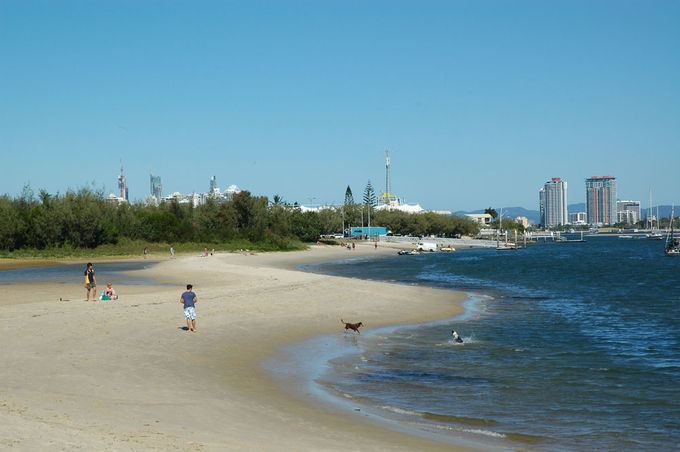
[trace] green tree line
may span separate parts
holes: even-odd
[[[246,240],[262,249],[289,249],[299,247],[299,242],[314,242],[320,235],[342,232],[343,228],[361,225],[362,211],[366,222],[371,208],[371,225],[386,227],[396,234],[425,235],[433,234],[451,236],[458,234],[473,235],[478,231],[473,221],[462,218],[432,214],[411,214],[394,211],[375,211],[371,205],[357,204],[306,212],[283,202],[277,194],[270,203],[267,197],[253,195],[246,191],[240,192],[227,202],[209,199],[205,204],[196,207],[175,201],[162,203],[158,206],[135,203],[118,205],[107,201],[102,194],[86,188],[55,196],[42,190],[37,197],[27,187],[20,197],[0,196],[0,250],[43,249],[64,247],[79,248],[93,248],[103,245],[114,245],[124,240],[154,243],[222,243]]]

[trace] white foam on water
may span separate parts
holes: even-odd
[[[387,405],[384,405],[380,407],[380,408],[386,411],[387,411],[402,415],[406,415],[422,417],[422,414],[417,412],[391,406]]]
[[[462,432],[481,435],[489,437],[500,438],[506,438],[506,435],[501,433],[488,430],[456,427],[444,425],[437,424],[433,424],[432,427],[441,430],[454,431],[458,432]]]

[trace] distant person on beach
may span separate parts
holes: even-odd
[[[189,331],[196,331],[196,317],[195,304],[198,300],[197,299],[196,293],[192,291],[193,286],[191,284],[187,284],[185,293],[184,291],[181,296],[178,303],[182,303],[184,308],[184,313],[187,323],[187,327]]]
[[[170,246],[170,258],[173,259],[175,258],[175,250],[173,246]]]
[[[352,246],[352,251],[356,250],[355,249],[355,244],[353,241]]]
[[[149,252],[148,247],[144,247],[143,252],[144,259],[148,259],[147,258]]]
[[[377,251],[378,246],[378,242],[376,242],[378,241],[374,242],[374,249],[376,249]]]
[[[92,296],[92,300],[95,301],[97,300],[96,293],[96,278],[94,269],[92,263],[87,263],[86,269],[84,273],[84,279],[86,291],[86,301],[89,301],[91,294]]]
[[[204,249],[203,257],[207,257],[208,255],[208,251],[207,247],[205,248]]]

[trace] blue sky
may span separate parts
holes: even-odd
[[[3,171],[0,193],[18,194],[25,183],[57,193],[91,184],[114,192],[120,158],[124,162],[133,200],[149,193],[149,171],[161,176],[165,192],[207,191],[210,176],[216,175],[220,187],[236,184],[255,193],[303,203],[341,202],[348,184],[358,198],[369,178],[380,193],[384,186],[384,150],[391,150],[393,191],[408,202],[417,202],[429,209],[469,210],[491,206],[537,207],[537,191],[549,177],[561,177],[569,182],[569,203],[584,201],[584,178],[594,175],[616,175],[620,197],[647,200],[650,185],[657,203],[680,202],[680,2],[676,1],[321,1],[281,2],[173,1],[60,1],[0,0],[0,150]]]

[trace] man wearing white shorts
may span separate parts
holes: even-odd
[[[196,318],[195,303],[198,301],[195,293],[192,289],[193,287],[190,283],[186,287],[186,291],[182,294],[179,300],[179,303],[182,303],[184,308],[184,313],[187,323],[187,330],[192,332],[196,330]]]

